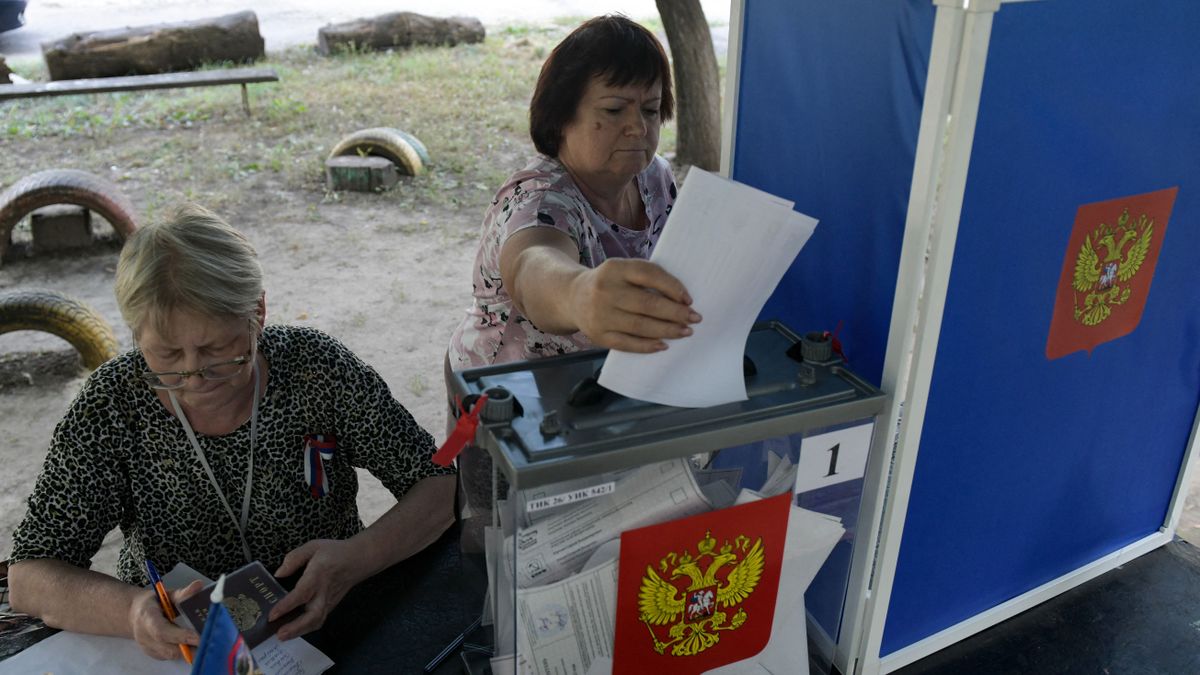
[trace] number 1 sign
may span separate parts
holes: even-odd
[[[794,492],[796,494],[863,477],[871,442],[874,423],[868,422],[863,424],[804,438],[801,445]]]

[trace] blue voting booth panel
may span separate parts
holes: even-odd
[[[795,201],[797,210],[820,219],[820,225],[762,311],[762,319],[779,319],[801,331],[838,329],[853,372],[878,385],[885,353],[917,140],[935,9],[928,0],[745,0],[732,176],[740,181]],[[849,539],[837,545],[806,593],[806,608],[832,638],[837,639],[853,550]],[[851,533],[856,529],[861,479],[802,496],[800,505],[840,516]]]
[[[928,65],[934,9],[928,0],[745,0],[732,174],[738,180],[794,201],[797,210],[819,219],[820,225],[762,311],[762,319],[777,319],[801,331],[838,329],[853,371],[878,386],[884,359]]]
[[[1200,4],[1191,0],[1054,0],[1003,5],[995,17],[943,323],[882,649],[883,656],[952,626],[1158,531],[1164,522],[1200,397],[1200,119],[1200,74],[1195,57],[1200,38]],[[1125,336],[1051,361],[1045,353],[1059,280],[1079,206],[1173,187],[1179,187],[1140,324]]]

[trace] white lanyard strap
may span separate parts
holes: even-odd
[[[256,433],[260,379],[260,373],[256,358],[253,363],[254,387],[252,405],[249,460],[240,521],[234,514],[228,501],[220,487],[191,426],[181,408],[173,390],[166,390],[176,415],[181,422],[187,436],[196,452],[197,456],[216,492],[222,504],[233,521],[240,537],[244,555],[248,563],[254,561],[246,536],[253,478],[254,458],[254,450],[256,446]]]

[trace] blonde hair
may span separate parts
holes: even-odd
[[[136,337],[150,320],[159,333],[169,333],[168,319],[173,310],[179,309],[210,317],[255,319],[263,293],[262,272],[255,250],[246,237],[213,213],[195,204],[183,204],[170,213],[163,221],[140,228],[129,237],[122,248],[116,274],[115,293],[122,316]]]

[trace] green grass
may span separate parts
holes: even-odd
[[[529,97],[545,55],[581,18],[569,18],[538,25],[515,25],[493,30],[482,44],[388,52],[347,51],[327,58],[306,47],[271,54],[258,65],[275,68],[281,81],[249,85],[252,118],[243,115],[240,87],[230,86],[28,99],[6,102],[0,134],[6,160],[0,167],[0,188],[32,172],[48,168],[77,168],[100,173],[137,193],[144,215],[150,216],[165,204],[181,198],[200,200],[214,209],[255,196],[236,187],[268,178],[286,189],[311,191],[322,204],[340,200],[342,196],[325,192],[324,159],[342,137],[362,128],[392,126],[416,135],[431,152],[430,171],[379,197],[407,208],[458,208],[464,193],[489,192],[533,154],[527,127]],[[677,141],[672,122],[662,129],[659,153],[672,153]],[[45,75],[22,63],[18,69],[25,78],[44,79]]]
[[[293,185],[322,191],[324,158],[339,139],[358,129],[380,126],[397,127],[415,135],[429,148],[432,160],[429,175],[414,179],[404,198],[444,205],[454,200],[453,191],[443,189],[449,177],[456,183],[497,185],[512,168],[492,161],[494,151],[510,145],[512,154],[529,155],[521,146],[527,134],[527,103],[541,60],[533,53],[550,40],[545,31],[530,31],[518,46],[504,36],[489,38],[483,45],[417,49],[396,53],[354,53],[325,58],[303,48],[275,54],[259,65],[276,68],[281,78],[279,83],[249,85],[253,117],[243,115],[239,88],[233,86],[18,100],[7,105],[0,138],[7,149],[22,146],[23,159],[0,166],[0,181],[6,184],[47,165],[74,166],[94,171],[97,166],[114,167],[109,177],[192,185],[201,190],[238,183],[255,174],[270,173]]]

